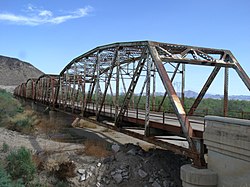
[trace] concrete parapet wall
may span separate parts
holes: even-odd
[[[229,118],[211,116],[207,116],[205,119],[206,126],[204,134],[204,142],[207,146],[208,150],[208,169],[212,170],[218,174],[218,187],[250,187],[250,120],[244,120]]]

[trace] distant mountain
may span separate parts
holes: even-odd
[[[246,100],[250,101],[250,96],[242,95],[233,95],[228,97],[230,98],[228,99],[235,100]]]
[[[243,95],[232,95],[228,97],[230,98],[228,99],[233,100],[249,100],[250,102],[250,94],[249,96]],[[223,95],[217,94],[211,94],[207,93],[209,94],[205,94],[204,98],[220,99],[223,99],[224,97]],[[198,93],[193,91],[187,90],[189,91],[185,91],[185,97],[190,98],[196,98],[198,95]]]
[[[13,91],[14,88],[18,85],[22,83],[27,81],[27,79],[32,78],[37,78],[41,75],[44,74],[43,72],[36,68],[34,66],[27,62],[22,61],[18,59],[9,57],[3,56],[0,55],[0,88],[6,89],[9,91]]]
[[[230,98],[228,99],[233,100],[246,100],[250,101],[250,94],[249,96],[243,95],[232,95],[228,97]],[[204,98],[220,99],[223,99],[224,96],[219,94],[212,94],[206,93],[208,94],[205,94]],[[186,91],[185,92],[185,97],[188,98],[196,98],[198,95],[198,93],[190,90]],[[157,92],[156,95],[159,96],[163,96],[164,94],[164,92]],[[182,94],[178,93],[176,94],[179,96]]]

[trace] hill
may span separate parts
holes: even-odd
[[[9,57],[3,56],[0,55],[0,88],[2,88],[12,92],[15,87],[20,84],[27,81],[27,79],[32,78],[36,78],[45,73],[36,68],[34,66],[27,62],[22,61],[18,59]]]

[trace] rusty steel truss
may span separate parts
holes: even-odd
[[[59,108],[73,112],[77,112],[83,116],[95,115],[97,121],[102,122],[105,118],[107,110],[110,110],[109,117],[113,123],[115,128],[122,131],[127,124],[123,122],[131,122],[132,112],[136,113],[134,124],[142,123],[144,127],[144,136],[137,136],[142,139],[153,140],[152,128],[161,130],[185,137],[189,145],[189,152],[192,152],[195,166],[201,166],[205,165],[202,153],[202,134],[198,131],[194,130],[190,122],[190,118],[196,110],[205,94],[221,68],[225,68],[224,97],[224,115],[227,116],[228,104],[228,68],[234,69],[250,91],[250,82],[249,78],[233,55],[229,50],[206,48],[149,41],[139,41],[137,42],[128,42],[116,43],[97,47],[72,60],[61,72],[60,75],[44,75],[36,79],[30,79],[16,88],[15,94],[19,96],[24,97],[50,105],[54,108]],[[202,66],[209,66],[214,67],[212,71],[190,109],[185,112],[184,103],[184,97],[186,64]],[[179,128],[171,126],[164,122],[154,122],[151,112],[162,111],[162,107],[166,98],[169,99],[175,115],[179,124]],[[173,84],[173,81],[177,75],[181,76],[181,95],[179,96]],[[145,100],[145,104],[143,112],[144,120],[138,118],[138,108],[143,97]],[[156,103],[156,91],[159,87],[163,89],[165,93],[160,103]]]

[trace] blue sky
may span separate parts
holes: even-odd
[[[0,55],[15,57],[31,63],[38,68],[46,73],[52,73],[57,74],[75,57],[97,46],[120,41],[149,40],[190,45],[209,47],[230,49],[238,60],[249,76],[250,71],[250,61],[248,56],[250,52],[250,1],[246,0],[211,0],[207,1],[191,0],[187,1],[183,0],[168,1],[166,0],[128,0],[124,1],[112,0],[45,0],[41,1],[21,0],[0,0]],[[186,90],[190,90],[199,91],[209,73],[213,69],[198,67],[188,66]],[[235,72],[230,70],[230,80],[229,95],[239,94],[249,95],[249,91],[238,77]],[[209,91],[211,93],[223,93],[223,72],[221,72]]]

